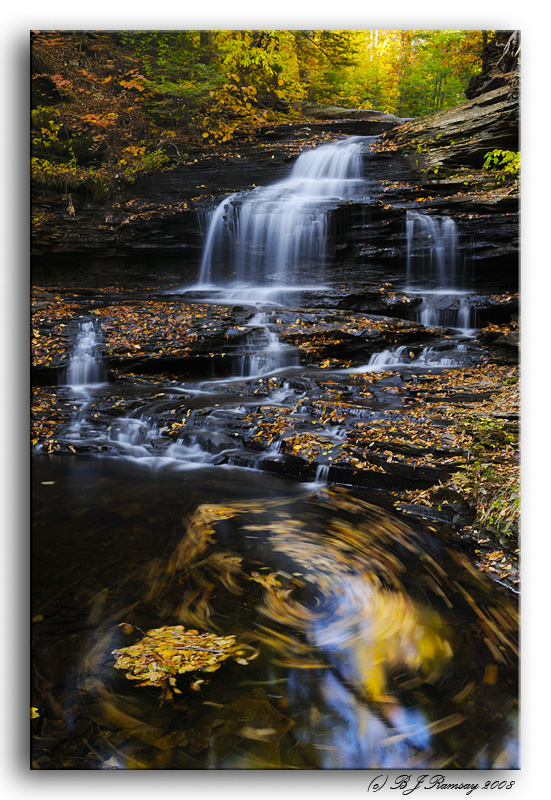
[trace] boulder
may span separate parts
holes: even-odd
[[[345,108],[330,104],[308,103],[304,103],[300,105],[300,110],[305,117],[321,120],[344,120],[348,119],[357,120],[365,120],[383,122],[390,122],[396,124],[403,122],[404,120],[392,114],[372,109],[367,109]]]
[[[406,122],[387,134],[387,139],[392,142],[400,149],[406,148],[416,155],[416,161],[421,162],[425,170],[439,167],[450,168],[465,166],[481,168],[487,152],[496,148],[515,151],[519,150],[519,96],[517,84],[506,84],[449,109]]]

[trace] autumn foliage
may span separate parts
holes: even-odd
[[[480,65],[482,31],[33,31],[31,36],[32,116],[32,177],[37,184],[56,185],[66,192],[85,186],[99,196],[114,192],[142,171],[165,168],[184,160],[189,145],[215,146],[237,137],[250,138],[261,125],[300,115],[301,104],[313,102],[392,112],[404,116],[416,116],[463,101],[462,90]]]

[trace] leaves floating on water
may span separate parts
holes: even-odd
[[[354,496],[353,502],[344,490],[325,490],[322,514],[318,497],[311,503],[303,499],[299,511],[292,501],[269,506],[257,502],[199,506],[178,549],[181,568],[208,564],[206,547],[216,535],[219,522],[232,519],[236,530],[269,545],[276,568],[278,553],[285,559],[286,570],[265,566],[247,571],[247,563],[242,562],[243,574],[234,573],[235,581],[244,576],[263,589],[257,609],[264,619],[254,633],[274,654],[272,663],[300,670],[328,669],[333,650],[342,653],[346,641],[347,676],[361,695],[381,704],[396,690],[395,671],[408,681],[431,684],[441,679],[461,646],[454,623],[447,610],[466,603],[480,626],[493,663],[507,664],[516,660],[516,615],[512,607],[495,608],[480,596],[477,601],[471,591],[466,592],[456,570],[459,564],[463,578],[470,573],[476,587],[477,572],[462,555],[424,534],[418,534],[399,519]],[[189,600],[192,606],[198,601],[195,593]],[[324,518],[328,511],[332,514],[329,523]]]
[[[161,687],[165,689],[176,686],[176,675],[199,670],[206,672],[216,671],[224,660],[235,655],[237,663],[248,664],[241,649],[236,651],[236,640],[234,635],[218,636],[212,633],[200,633],[196,630],[186,630],[184,626],[176,625],[149,630],[144,638],[130,646],[112,651],[116,657],[115,668],[127,670],[126,677],[130,680],[138,680],[140,686],[148,685]],[[192,688],[198,688],[203,681],[196,681]]]

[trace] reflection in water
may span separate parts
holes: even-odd
[[[152,472],[108,461],[80,458],[69,464],[36,460],[36,477],[35,582],[37,729],[37,758],[60,760],[53,768],[155,768],[508,768],[518,766],[515,726],[517,612],[506,595],[472,568],[460,549],[429,531],[417,530],[347,490],[306,492],[304,488],[262,474],[249,481],[245,471],[204,470],[196,473]],[[176,680],[181,693],[161,705],[159,689],[136,686],[114,667],[113,649],[133,644],[140,635],[127,631],[177,624],[236,637],[239,642],[257,647],[261,655],[247,667],[226,661],[215,674],[187,673]],[[69,492],[66,480],[78,480],[79,494]],[[216,505],[206,501],[217,493],[227,501]],[[58,526],[51,525],[55,508]]]

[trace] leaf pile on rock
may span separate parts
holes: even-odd
[[[175,687],[177,674],[199,670],[209,672],[216,671],[224,660],[233,655],[237,655],[235,651],[236,640],[234,635],[218,636],[212,633],[200,633],[196,630],[186,630],[183,625],[167,626],[149,630],[145,637],[129,647],[113,650],[112,654],[116,656],[115,668],[127,670],[126,677],[130,680],[140,681],[139,686],[157,686],[166,689],[170,686]],[[241,663],[248,663],[242,659],[236,659]]]

